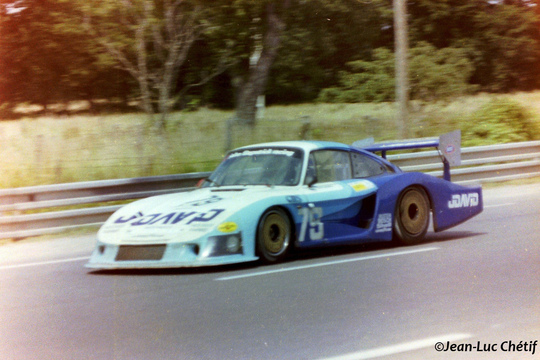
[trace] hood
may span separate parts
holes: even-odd
[[[152,197],[132,203],[120,209],[111,216],[98,232],[98,237],[100,241],[112,244],[142,244],[173,241],[185,242],[192,241],[214,230],[231,216],[243,208],[263,198],[288,194],[291,192],[290,188],[283,189],[271,188],[264,186],[256,187],[231,187],[198,189],[193,191]]]

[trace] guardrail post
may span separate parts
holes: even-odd
[[[307,140],[311,138],[311,120],[309,116],[303,116],[301,117],[302,121],[302,124],[300,130],[300,139],[305,140]]]
[[[232,145],[233,129],[235,123],[235,119],[236,118],[232,117],[226,120],[225,141],[225,153],[226,153],[232,149]]]

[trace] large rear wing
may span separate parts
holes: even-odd
[[[450,166],[457,166],[461,165],[461,131],[458,130],[442,135],[438,138],[427,138],[398,141],[375,143],[373,138],[370,138],[354,142],[352,146],[375,153],[380,151],[382,157],[386,159],[386,153],[390,151],[425,148],[436,148],[441,155],[441,159],[444,167],[443,178],[449,182],[451,178],[450,173]]]

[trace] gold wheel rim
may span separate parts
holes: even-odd
[[[399,211],[400,219],[404,229],[411,235],[416,235],[422,233],[428,220],[429,216],[429,211],[427,201],[423,194],[417,190],[409,190],[403,197],[401,201]]]
[[[278,255],[285,251],[289,241],[289,234],[288,223],[283,217],[276,213],[272,213],[267,216],[264,222],[262,230],[263,242],[264,247],[267,252],[273,255]]]

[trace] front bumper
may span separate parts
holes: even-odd
[[[259,258],[253,256],[245,255],[241,244],[235,247],[227,246],[226,237],[221,242],[221,237],[213,237],[206,240],[204,247],[196,243],[136,244],[108,244],[98,241],[89,261],[84,267],[92,269],[134,269],[157,268],[172,268],[189,267],[212,266],[255,261]]]

